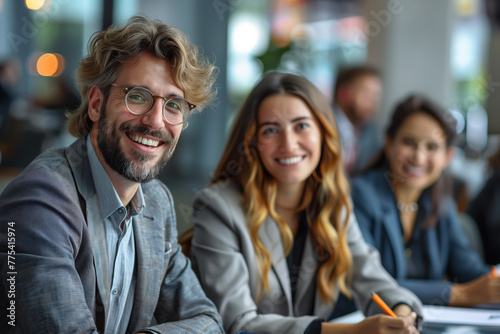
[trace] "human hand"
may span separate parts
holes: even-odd
[[[398,317],[407,318],[409,322],[410,321],[413,321],[413,325],[419,330],[421,326],[422,322],[422,318],[417,315],[416,312],[413,311],[411,307],[405,304],[401,304],[397,306],[396,306],[393,311]]]
[[[408,305],[404,304],[400,304],[393,309],[393,310],[395,314],[399,317],[405,317],[410,316],[413,311]]]
[[[416,313],[411,312],[405,316],[394,318],[389,316],[383,315],[379,315],[368,317],[363,321],[356,325],[360,326],[354,331],[357,333],[368,333],[379,334],[383,333],[406,334],[412,334],[419,333],[417,329],[414,326],[415,321],[416,317]]]
[[[460,283],[453,284],[451,291],[449,303],[450,306],[468,307],[480,304],[485,304],[500,303],[500,277],[493,277],[488,273],[470,282],[459,284]]]
[[[360,333],[367,334],[419,334],[419,332],[414,325],[416,317],[416,314],[413,312],[406,316],[394,318],[386,315],[379,315],[368,317],[361,322],[356,324],[345,324],[323,323],[321,334],[327,334],[333,333],[356,334]]]

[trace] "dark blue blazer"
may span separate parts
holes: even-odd
[[[470,281],[488,272],[488,267],[474,250],[469,247],[467,239],[459,225],[456,208],[452,199],[448,197],[441,199],[445,202],[435,226],[424,228],[421,221],[416,221],[415,228],[422,228],[423,249],[426,254],[427,279],[413,279],[407,277],[407,264],[400,220],[396,202],[389,180],[389,175],[385,168],[368,172],[353,179],[351,183],[354,209],[360,228],[367,242],[379,250],[383,266],[397,280],[399,284],[411,290],[421,299],[424,304],[448,304],[449,294],[452,282],[460,283]],[[419,211],[426,213],[431,212],[432,205],[429,191],[424,191],[419,201]]]

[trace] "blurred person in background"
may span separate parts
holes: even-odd
[[[66,112],[74,110],[80,105],[80,98],[68,82],[61,76],[54,78],[52,88],[53,92],[50,96],[46,96],[33,98],[33,102],[34,106],[38,108],[51,109],[57,111],[60,116],[61,124],[62,125],[66,119]]]
[[[495,265],[500,263],[500,178],[500,148],[489,160],[489,163],[492,173],[479,193],[469,204],[467,208],[467,212],[477,225],[480,233],[484,254],[485,262],[491,265]]]
[[[11,110],[14,103],[18,97],[17,85],[18,85],[22,72],[20,63],[18,59],[13,57],[9,57],[0,62],[0,166],[2,161],[2,152],[5,153],[9,148],[8,142],[12,134],[12,133],[9,129],[9,125],[11,118]]]
[[[360,66],[344,69],[339,72],[336,81],[334,91],[334,113],[339,129],[342,141],[344,164],[348,175],[352,175],[368,163],[381,146],[378,134],[378,128],[375,119],[379,105],[382,92],[382,85],[379,72],[374,68],[367,66]]]
[[[467,307],[500,302],[500,279],[490,276],[490,268],[470,246],[460,226],[455,202],[451,194],[451,181],[444,172],[454,153],[453,143],[456,135],[454,118],[448,112],[422,96],[411,95],[396,106],[386,133],[384,148],[378,160],[365,172],[351,180],[354,211],[365,240],[379,250],[383,266],[400,284],[415,293],[424,304]]]
[[[21,76],[21,66],[19,60],[15,58],[8,58],[0,62],[0,126],[5,118],[9,114],[11,106],[17,97],[18,96],[17,87],[19,81]]]
[[[0,333],[223,333],[222,324],[214,304],[207,298],[178,243],[173,199],[167,187],[155,179],[172,155],[187,119],[196,106],[200,109],[214,97],[215,67],[174,27],[142,17],[133,17],[123,25],[95,33],[88,44],[88,54],[81,62],[76,74],[82,102],[77,110],[69,114],[69,132],[78,138],[70,147],[46,150],[8,185],[0,196],[0,268],[3,287],[0,292],[0,305],[3,312],[0,322]],[[15,296],[8,294],[11,279],[15,279]]]

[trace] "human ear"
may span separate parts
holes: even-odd
[[[92,86],[90,90],[88,95],[89,103],[88,111],[89,117],[93,122],[97,122],[98,121],[100,117],[100,113],[104,99],[102,92],[99,87],[95,86]]]

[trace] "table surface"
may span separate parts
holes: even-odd
[[[465,325],[457,326],[456,325],[452,326],[438,325],[432,324],[424,323],[423,330],[419,333],[424,334],[491,334],[495,333],[496,334],[500,333],[500,328],[488,328],[484,327],[464,326]]]
[[[429,322],[424,322],[424,326],[420,333],[423,334],[491,334],[495,333],[496,334],[500,333],[500,327],[471,326],[469,325],[448,325],[440,324]],[[355,312],[333,320],[332,322],[347,323],[356,323],[361,321],[365,318],[361,311],[357,311]]]

